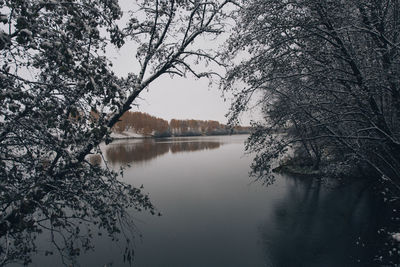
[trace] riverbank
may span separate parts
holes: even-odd
[[[251,133],[249,132],[235,132],[231,133],[227,132],[222,132],[207,134],[195,133],[181,134],[177,135],[173,134],[155,135],[143,135],[131,132],[116,133],[112,132],[110,136],[113,140],[117,140],[138,139],[154,139],[161,138],[182,137],[193,137],[210,136],[214,136],[235,135],[247,135]]]
[[[361,166],[359,162],[359,164],[352,164],[344,162],[332,160],[328,161],[322,161],[316,169],[312,162],[310,162],[304,159],[293,157],[295,158],[290,158],[283,161],[276,167],[272,169],[272,173],[277,173],[291,175],[314,178],[328,177],[341,179],[352,178],[364,178],[368,177],[376,179],[376,173],[369,170],[367,165]]]

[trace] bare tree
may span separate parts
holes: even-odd
[[[67,260],[73,260],[80,248],[87,249],[91,248],[90,235],[77,231],[80,221],[101,228],[113,237],[124,225],[131,226],[126,209],[130,208],[154,210],[147,196],[138,189],[121,182],[117,173],[107,168],[90,163],[86,155],[99,152],[98,145],[103,141],[109,142],[110,130],[131,106],[142,91],[163,74],[182,75],[190,73],[198,77],[209,77],[213,72],[200,73],[195,70],[193,62],[197,60],[219,64],[215,53],[194,48],[195,41],[202,36],[216,36],[223,31],[224,7],[233,1],[216,1],[144,0],[136,1],[127,25],[122,27],[117,23],[123,14],[117,0],[45,0],[23,1],[6,0],[0,2],[0,82],[1,86],[0,103],[0,266],[15,261],[30,262],[32,253],[37,251],[34,241],[36,235],[43,230],[50,230],[55,246]],[[131,73],[126,77],[119,77],[113,72],[106,53],[106,45],[122,47],[129,38],[138,46],[136,55],[141,70],[137,73]],[[132,260],[130,249],[125,256],[128,260]]]

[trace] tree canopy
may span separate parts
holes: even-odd
[[[370,0],[328,1],[307,1],[250,0],[242,1],[243,7],[239,13],[236,29],[231,37],[226,54],[228,58],[243,58],[242,54],[250,56],[231,68],[227,79],[224,84],[225,89],[236,90],[236,100],[231,111],[232,121],[247,107],[251,97],[261,91],[262,98],[257,101],[263,112],[263,121],[255,125],[256,129],[248,142],[248,150],[258,152],[253,165],[255,173],[262,174],[271,166],[272,160],[278,158],[288,150],[300,153],[311,161],[314,168],[318,169],[322,161],[326,163],[333,160],[353,167],[359,165],[372,169],[377,177],[381,177],[393,184],[395,189],[400,183],[400,134],[399,35],[400,31],[399,2],[395,0],[375,1]]]
[[[199,77],[208,77],[212,72],[197,72],[192,62],[201,61],[219,64],[213,51],[206,51],[193,45],[200,36],[217,36],[223,31],[224,7],[233,1],[138,0],[134,2],[135,10],[130,11],[127,25],[121,25],[120,20],[123,14],[117,0],[1,0],[0,5],[0,150],[0,265],[18,261],[29,263],[32,253],[37,251],[34,241],[36,234],[44,230],[50,231],[56,248],[68,261],[80,252],[79,248],[87,249],[91,247],[90,234],[77,231],[80,222],[97,225],[113,237],[119,231],[122,224],[129,223],[126,208],[155,210],[147,196],[138,189],[121,182],[117,173],[103,166],[91,164],[87,156],[92,153],[100,152],[98,146],[104,140],[108,142],[111,129],[131,106],[142,91],[162,74],[177,75],[193,74]],[[131,62],[140,66],[139,71],[120,78],[114,73],[106,52],[107,46],[122,47],[127,41],[135,43],[138,48],[136,52],[137,62]],[[125,258],[132,260],[130,249]]]

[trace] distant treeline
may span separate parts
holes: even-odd
[[[209,135],[238,134],[251,132],[249,127],[236,126],[232,128],[220,123],[217,121],[209,120],[205,121],[201,120],[179,120],[173,119],[169,122],[163,119],[152,116],[146,113],[138,112],[132,112],[128,111],[123,115],[118,123],[112,128],[113,132],[118,133],[131,132],[147,136],[165,137],[172,136],[186,136]]]

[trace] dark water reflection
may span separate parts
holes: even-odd
[[[218,149],[223,143],[217,140],[209,141],[205,138],[204,139],[194,138],[177,138],[173,139],[169,139],[147,139],[136,141],[121,141],[118,143],[111,145],[105,149],[107,160],[113,164],[123,164],[121,165],[148,161],[169,152],[174,153],[187,152],[191,152],[209,149]]]
[[[132,214],[137,220],[135,231],[143,237],[135,240],[135,266],[143,267],[166,266],[180,267],[229,266],[269,266],[280,267],[381,266],[372,261],[384,241],[376,234],[385,223],[385,210],[381,202],[373,193],[374,188],[364,181],[354,181],[346,185],[331,185],[315,180],[277,175],[275,183],[268,187],[253,182],[248,176],[252,156],[243,157],[245,136],[223,137],[204,137],[157,140],[126,140],[104,148],[106,158],[115,168],[130,163],[131,167],[125,170],[124,181],[138,187],[143,184],[153,203],[164,216],[159,217],[144,213]],[[81,266],[125,266],[121,257],[121,251],[110,242],[99,238],[94,252],[80,257]],[[40,259],[35,266],[58,266],[53,259]]]
[[[274,209],[270,219],[264,222],[260,228],[263,247],[266,253],[265,258],[270,266],[333,266],[381,266],[374,259],[385,241],[383,236],[378,235],[378,230],[385,225],[384,219],[386,211],[380,199],[373,194],[373,186],[363,181],[354,181],[344,186],[328,186],[319,180],[301,179],[293,177],[286,177],[287,189],[283,198],[274,203]]]

